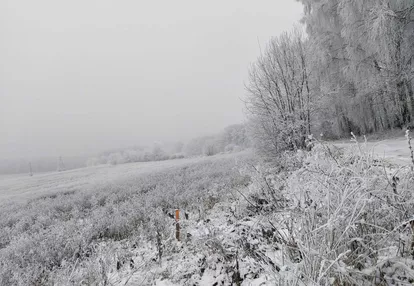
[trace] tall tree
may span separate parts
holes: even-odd
[[[247,108],[251,116],[254,126],[254,134],[256,139],[257,147],[268,155],[276,154],[282,150],[300,148],[304,146],[306,135],[310,133],[311,123],[311,115],[310,111],[311,101],[311,94],[309,83],[309,74],[306,45],[302,33],[297,29],[290,33],[286,33],[276,38],[272,38],[263,53],[251,67],[249,74],[249,82],[246,88],[248,92]]]
[[[305,15],[303,19],[314,51],[313,55],[320,57],[320,60],[313,61],[312,70],[318,71],[319,75],[318,84],[324,99],[321,103],[328,110],[326,120],[336,119],[335,125],[338,133],[348,133],[351,129],[355,132],[367,133],[391,128],[404,126],[414,119],[413,83],[414,27],[414,0],[299,0],[305,5]]]

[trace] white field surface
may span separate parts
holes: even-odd
[[[284,219],[283,212],[274,217],[248,211],[250,204],[245,198],[258,192],[262,178],[258,175],[252,179],[252,184],[244,187],[221,189],[224,193],[219,201],[209,210],[205,210],[202,216],[195,210],[189,212],[190,216],[189,220],[182,220],[182,236],[191,235],[191,239],[182,243],[171,238],[165,241],[165,251],[161,265],[154,258],[157,254],[153,241],[141,240],[137,237],[115,242],[110,241],[98,243],[97,249],[104,249],[96,255],[109,261],[106,276],[110,285],[223,285],[231,285],[231,277],[234,266],[233,260],[225,262],[223,256],[236,253],[238,248],[242,254],[239,260],[241,274],[243,278],[242,286],[287,285],[273,274],[279,272],[280,277],[293,277],[289,270],[294,265],[283,259],[283,249],[276,249],[274,241],[268,241],[263,232],[273,229],[267,222],[271,219],[275,223]],[[60,172],[37,174],[31,177],[26,174],[0,177],[0,204],[9,200],[21,201],[35,197],[76,190],[87,191],[118,182],[127,181],[136,177],[155,172],[187,166],[197,163],[212,161],[224,158],[237,160],[237,154],[222,154],[216,156],[143,163],[133,163],[114,166],[105,165]],[[401,166],[408,166],[411,161],[407,141],[403,138],[376,142],[360,143],[361,148],[374,152],[376,156],[384,158],[391,163],[397,163]],[[84,277],[86,266],[81,265],[76,269],[76,264],[67,268],[69,272],[61,272],[56,285],[70,285],[66,276],[73,275],[77,277]],[[342,148],[352,147],[353,152],[359,152],[356,143],[349,142],[331,142],[327,144]],[[117,255],[127,257],[120,270],[116,270]],[[172,219],[168,230],[172,238],[175,230]],[[84,265],[99,265],[98,260],[91,260]],[[239,247],[247,245],[254,251],[251,253]],[[273,269],[273,263],[280,268],[280,272]],[[132,247],[134,241],[138,241],[138,247]],[[134,267],[130,267],[129,258],[133,261]],[[284,234],[284,228],[278,230]]]
[[[41,273],[39,267],[59,256],[60,265],[47,273],[54,285],[99,285],[88,278],[103,275],[107,277],[108,285],[195,285],[186,280],[190,278],[201,285],[212,285],[216,282],[231,281],[231,275],[227,272],[233,269],[232,261],[222,261],[223,253],[215,251],[217,243],[222,243],[227,251],[235,252],[233,239],[242,237],[246,224],[253,224],[250,218],[240,223],[229,211],[232,207],[237,214],[248,204],[240,199],[236,190],[245,193],[249,192],[244,176],[236,169],[243,160],[250,159],[250,150],[238,153],[221,154],[213,156],[155,162],[123,164],[115,166],[106,165],[59,172],[36,174],[31,178],[28,174],[0,177],[0,206],[11,202],[12,209],[3,220],[12,222],[11,238],[5,231],[0,237],[0,285],[14,285],[7,280],[10,271],[22,285],[30,285]],[[176,199],[193,203],[192,209],[188,205],[188,221],[182,215],[181,232],[184,243],[175,241],[175,222],[168,216],[151,210],[155,207],[164,204],[162,195],[169,199],[168,191],[175,192],[174,186],[186,185],[186,197]],[[106,233],[109,226],[121,226],[112,232],[123,231],[123,226],[134,224],[132,216],[151,214],[151,224],[142,224],[133,235],[117,240],[107,237],[100,239],[98,233]],[[67,220],[56,217],[55,206],[66,205],[66,196],[32,201],[30,206],[25,206],[26,200],[77,190],[67,203],[72,207],[69,211],[71,218]],[[147,193],[138,188],[136,194],[128,193],[128,188],[133,184],[145,182],[134,178],[147,177],[150,184],[161,181],[158,187]],[[156,225],[162,226],[163,249],[162,266],[158,261],[153,232]],[[91,208],[83,210],[77,199],[87,198],[89,192],[94,195],[102,194],[104,205],[92,203]],[[252,261],[240,262],[240,269],[247,273],[257,273]],[[180,181],[178,170],[188,166],[189,181]],[[248,277],[244,285],[256,285],[263,277]],[[24,270],[18,266],[24,255],[26,262]],[[121,200],[124,189],[126,194],[131,195],[130,200]],[[111,198],[112,192],[119,192],[121,197]],[[49,222],[47,227],[39,221],[44,218]],[[1,269],[2,263],[10,263],[6,270]],[[85,249],[89,249],[93,255],[87,257]],[[80,261],[74,259],[76,253],[81,257]],[[166,178],[154,175],[161,172]],[[192,235],[191,240],[185,240],[188,234]],[[61,258],[68,248],[68,256]],[[118,187],[107,189],[108,184]],[[118,261],[123,263],[118,270]],[[21,231],[19,226],[28,227]],[[147,208],[141,212],[138,207]],[[152,191],[157,194],[152,198]],[[25,224],[26,219],[32,222]]]
[[[35,174],[31,177],[27,174],[10,175],[0,176],[0,203],[10,199],[16,200],[29,199],[38,196],[51,194],[64,191],[83,190],[100,185],[105,185],[120,180],[124,180],[142,174],[149,173],[169,168],[173,168],[216,158],[221,157],[230,157],[234,155],[230,154],[221,154],[210,157],[201,157],[153,162],[143,162],[124,164],[114,166],[106,165],[102,165],[71,170],[60,172],[52,172]],[[374,141],[365,143],[361,141],[360,146],[379,157],[384,159],[388,162],[404,166],[409,165],[411,161],[410,154],[406,138],[389,139],[380,141]],[[356,143],[349,141],[338,141],[329,143],[340,148],[348,147]]]
[[[407,140],[404,136],[400,138],[389,139],[378,141],[368,141],[367,143],[363,142],[363,139],[358,139],[360,142],[360,147],[372,153],[388,162],[404,166],[411,164],[410,150],[409,149]],[[351,145],[355,145],[355,143],[350,141],[343,141],[339,142],[332,142],[333,145],[341,148],[345,147],[349,147]],[[414,139],[412,143],[414,146]]]
[[[101,165],[76,169],[59,172],[35,173],[32,177],[27,174],[21,174],[0,176],[0,204],[12,200],[16,200],[20,201],[46,195],[51,195],[55,193],[79,190],[83,191],[88,189],[106,185],[118,181],[122,181],[133,178],[146,173],[156,172],[170,168],[174,168],[192,164],[208,160],[213,160],[219,158],[229,158],[234,156],[234,154],[219,154],[211,157],[198,157],[182,159],[151,162],[143,162],[123,164],[113,166],[109,165]]]

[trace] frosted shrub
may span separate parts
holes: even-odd
[[[291,245],[285,244],[286,252],[293,269],[289,274],[296,273],[296,279],[304,285],[361,285],[410,283],[414,281],[414,273],[410,268],[414,265],[410,222],[412,221],[414,213],[414,200],[413,196],[414,184],[412,171],[407,168],[388,169],[361,144],[354,137],[355,145],[353,150],[341,152],[323,143],[316,144],[305,160],[302,168],[293,172],[289,178],[283,195],[290,203],[285,209],[284,219],[277,222],[287,241],[294,241]],[[287,283],[286,277],[281,274],[281,279]]]
[[[217,147],[212,144],[206,144],[203,148],[203,154],[207,156],[212,156],[218,153]]]

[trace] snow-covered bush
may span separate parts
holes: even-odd
[[[212,156],[218,153],[218,149],[217,148],[214,144],[210,143],[208,144],[206,144],[203,148],[203,154],[207,156]]]
[[[373,156],[364,144],[357,143],[354,136],[355,144],[353,148],[342,151],[322,143],[315,144],[311,152],[305,154],[302,167],[274,173],[268,172],[257,187],[262,200],[265,200],[268,210],[277,210],[278,214],[272,217],[271,222],[276,228],[275,237],[284,251],[285,265],[289,270],[276,273],[280,283],[286,284],[295,283],[299,285],[381,285],[413,283],[414,279],[413,241],[414,203],[414,175],[410,168],[404,167],[397,168]]]

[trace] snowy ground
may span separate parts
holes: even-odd
[[[78,276],[80,282],[89,267],[97,267],[97,272],[103,275],[111,285],[231,285],[238,280],[241,285],[285,285],[281,278],[291,269],[291,264],[284,260],[284,250],[276,240],[275,231],[270,221],[276,222],[283,214],[276,214],[272,209],[257,211],[250,202],[260,193],[260,173],[256,179],[252,178],[251,184],[237,184],[237,188],[228,185],[217,187],[219,201],[215,201],[210,208],[200,211],[201,205],[189,211],[189,220],[181,220],[182,234],[182,242],[174,240],[175,226],[174,220],[164,216],[167,221],[167,235],[163,244],[163,255],[161,263],[157,257],[156,242],[143,235],[118,241],[108,241],[96,242],[96,255],[70,270],[70,276]],[[223,154],[210,157],[197,158],[158,162],[136,163],[113,166],[101,166],[79,169],[63,172],[36,174],[32,177],[24,175],[0,177],[0,204],[10,200],[20,201],[40,196],[69,191],[86,191],[110,184],[127,181],[143,174],[150,174],[165,170],[174,169],[201,162],[215,161],[221,158],[236,159],[235,154]],[[405,165],[410,164],[410,153],[405,138],[373,142],[361,143],[360,147],[369,150],[390,162]],[[354,142],[333,142],[337,148],[356,147]],[[196,190],[204,192],[211,191],[211,186],[206,190],[198,186],[205,176],[205,171],[196,181]],[[234,164],[234,168],[244,173],[242,165]],[[56,275],[55,279],[66,279],[66,274]],[[62,285],[69,285],[67,280],[56,280]],[[121,188],[128,189],[128,185],[121,184]],[[260,196],[254,204],[260,203]],[[99,268],[100,263],[106,267]],[[236,279],[236,273],[241,276]],[[283,233],[284,228],[278,231]]]
[[[399,138],[389,139],[378,141],[368,141],[366,145],[367,148],[378,156],[384,159],[389,162],[401,165],[409,165],[411,160],[408,145],[406,138],[403,137]],[[341,148],[349,146],[355,143],[348,141],[342,141],[340,142],[334,142],[333,145]],[[361,146],[365,146],[365,143],[361,143]],[[360,142],[363,142],[362,138]]]
[[[238,168],[243,160],[250,160],[250,151],[237,153],[170,161],[93,167],[58,173],[36,174],[32,177],[26,175],[4,177],[0,182],[1,195],[0,229],[5,229],[0,234],[0,285],[32,285],[34,281],[43,281],[40,285],[47,285],[52,281],[54,285],[98,285],[107,278],[113,285],[131,285],[153,285],[157,279],[165,285],[185,285],[189,285],[189,275],[204,285],[203,279],[220,282],[229,280],[234,267],[234,252],[225,245],[227,261],[223,261],[223,253],[215,253],[218,237],[225,238],[225,243],[231,242],[232,228],[236,220],[228,209],[236,199],[235,189],[245,188],[249,182],[245,175],[239,173]],[[182,243],[176,242],[174,221],[167,213],[178,206],[186,209],[190,216],[188,220],[182,222]],[[157,241],[153,238],[158,232],[162,233],[163,255],[162,268],[157,257]],[[231,261],[227,256],[227,251],[231,251]],[[193,237],[188,242],[187,233]],[[199,271],[205,268],[205,275]],[[210,239],[212,244],[204,244]],[[200,265],[195,265],[200,257]]]
[[[120,180],[120,181],[135,177],[138,175],[166,169],[179,167],[207,160],[213,160],[219,158],[230,158],[233,154],[221,154],[210,157],[201,157],[163,161],[153,162],[146,162],[132,163],[113,166],[109,165],[103,165],[76,169],[60,172],[52,172],[35,174],[31,177],[27,174],[5,175],[0,177],[0,203],[6,200],[23,200],[32,198],[43,195],[50,195],[57,192],[79,190],[84,190],[101,185],[105,185]]]
[[[172,168],[220,157],[233,156],[230,154],[218,155],[211,158],[196,158],[173,160],[156,162],[134,163],[112,166],[104,165],[77,169],[61,172],[55,172],[36,174],[32,177],[27,174],[0,176],[0,202],[9,199],[23,199],[32,198],[39,195],[47,195],[63,191],[80,190],[90,188],[98,184],[106,184],[118,180],[126,179],[137,175],[138,174],[148,173],[168,168]],[[404,165],[409,165],[411,160],[406,138],[397,138],[378,141],[368,142],[366,146],[378,156],[384,158],[389,162]],[[348,141],[340,141],[331,143],[335,146],[341,148],[349,146],[354,143]]]
[[[265,274],[269,258],[277,261],[281,251],[276,251],[271,238],[267,237],[270,227],[260,216],[254,215],[248,211],[249,204],[242,196],[248,196],[251,191],[249,186],[234,187],[217,185],[217,196],[221,199],[212,203],[211,207],[205,206],[188,211],[189,220],[181,219],[181,243],[174,239],[175,227],[174,220],[164,216],[168,221],[167,234],[163,241],[164,251],[161,266],[157,257],[156,243],[147,239],[146,235],[125,239],[118,242],[104,242],[96,244],[97,252],[96,260],[82,262],[98,266],[101,260],[108,261],[105,269],[108,282],[113,285],[231,285],[235,279],[235,271],[239,269],[241,285],[273,285],[275,280]],[[128,186],[121,185],[142,175],[181,168],[204,162],[220,162],[224,159],[235,161],[230,167],[237,168],[237,161],[241,154],[222,154],[217,156],[157,162],[126,164],[115,166],[100,166],[60,172],[36,174],[32,177],[27,175],[9,176],[0,179],[0,202],[13,201],[21,201],[42,196],[73,191],[81,193],[114,183],[128,189]],[[85,268],[92,267],[81,264],[69,272],[81,281],[85,274]],[[56,284],[67,285],[67,274],[54,277]],[[201,177],[199,182],[194,182],[195,186],[203,192],[215,191],[211,187],[207,190],[198,187],[204,184]],[[65,226],[62,220],[60,227]],[[34,217],[42,217],[43,213]],[[221,179],[217,178],[220,185]],[[48,240],[56,239],[52,237]]]

